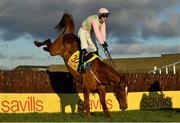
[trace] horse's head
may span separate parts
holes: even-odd
[[[128,88],[126,83],[125,82],[125,77],[123,76],[124,77],[120,77],[120,82],[116,84],[118,84],[115,88],[115,94],[117,99],[120,106],[120,110],[121,108],[122,110],[123,111],[128,108],[127,96],[128,92]]]

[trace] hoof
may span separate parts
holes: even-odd
[[[106,118],[111,118],[111,115],[109,113],[105,113],[104,116]]]
[[[41,45],[41,43],[37,41],[34,41],[34,44],[38,47],[42,46]]]
[[[85,113],[85,115],[88,119],[89,118],[91,117],[91,113],[89,112],[90,113]]]
[[[44,47],[43,49],[48,52],[50,52],[49,48],[48,47]]]

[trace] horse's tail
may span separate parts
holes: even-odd
[[[71,15],[67,13],[64,13],[62,18],[58,24],[56,25],[55,30],[58,32],[62,32],[63,35],[65,32],[68,33],[74,33],[75,29],[74,23]]]

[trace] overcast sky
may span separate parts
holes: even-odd
[[[47,53],[42,50],[42,48],[37,48],[33,45],[33,41],[36,40],[42,41],[50,37],[53,41],[57,35],[55,32],[54,28],[61,18],[63,13],[66,12],[70,13],[74,19],[77,33],[81,23],[87,16],[97,14],[98,9],[102,7],[107,7],[111,13],[108,19],[107,26],[107,41],[109,45],[109,49],[113,58],[136,57],[142,57],[159,56],[163,54],[180,53],[180,0],[0,0],[0,69],[10,69],[15,67],[18,65],[46,65],[63,63],[62,58],[58,57],[52,57]]]

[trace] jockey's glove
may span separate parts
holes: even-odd
[[[107,49],[108,45],[105,41],[102,45],[102,46],[106,52],[107,50],[108,52],[108,47]]]
[[[83,49],[81,50],[82,54],[86,54],[87,52],[87,50],[85,49]]]

